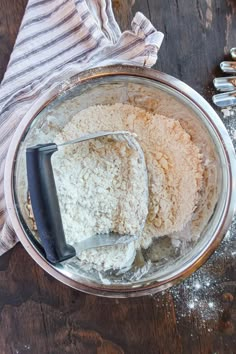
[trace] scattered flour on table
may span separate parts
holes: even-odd
[[[93,264],[97,269],[119,269],[133,263],[137,248],[143,247],[147,248],[152,242],[153,237],[172,235],[182,231],[190,221],[199,201],[203,177],[203,170],[202,157],[198,148],[193,143],[190,136],[182,127],[179,121],[156,114],[150,113],[140,108],[125,104],[120,104],[92,106],[77,113],[56,137],[56,144],[77,138],[85,134],[97,131],[112,130],[127,130],[136,134],[145,156],[147,166],[149,182],[149,199],[147,220],[138,242],[127,245],[119,245],[112,247],[86,251],[80,256],[82,261]],[[68,242],[74,243],[98,233],[114,232],[131,234],[139,232],[141,224],[147,213],[145,195],[145,179],[136,153],[130,149],[123,143],[115,141],[110,138],[104,138],[68,146],[53,156],[53,163],[65,234]],[[188,237],[192,237],[191,232]]]

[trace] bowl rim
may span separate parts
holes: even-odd
[[[233,145],[228,133],[223,123],[216,112],[204,98],[193,89],[183,82],[169,75],[156,70],[132,65],[121,65],[117,64],[89,69],[71,77],[70,82],[66,83],[60,83],[61,91],[58,87],[53,87],[46,91],[36,100],[22,119],[14,134],[7,153],[4,175],[4,190],[7,210],[14,230],[23,246],[33,259],[48,273],[61,282],[75,289],[91,294],[102,296],[119,298],[120,297],[134,297],[156,293],[176,284],[190,275],[200,267],[211,255],[219,245],[232,220],[234,214],[236,203],[236,182],[233,176],[233,171],[236,171],[236,158]],[[229,188],[226,208],[219,225],[218,230],[204,249],[196,256],[194,261],[172,277],[166,280],[160,281],[154,281],[147,285],[138,287],[127,288],[111,287],[99,284],[90,285],[79,282],[61,273],[57,268],[52,266],[34,246],[26,234],[19,220],[15,205],[14,198],[13,181],[15,164],[15,160],[20,142],[27,128],[41,111],[60,95],[78,85],[96,78],[103,78],[108,76],[134,76],[147,79],[150,79],[165,85],[179,92],[193,103],[202,112],[213,127],[221,141],[227,161],[229,181]],[[50,92],[51,98],[47,99]]]

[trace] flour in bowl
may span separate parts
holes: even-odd
[[[143,163],[137,151],[133,149],[124,141],[117,141],[112,137],[103,137],[67,146],[53,157],[54,173],[56,177],[57,189],[65,234],[68,242],[72,244],[97,234],[106,234],[113,232],[123,235],[136,235],[140,237],[144,226],[148,211],[148,183],[145,163]],[[86,251],[81,254],[80,258],[85,261],[93,259],[92,263],[105,269],[114,268],[118,269],[122,266],[132,265],[135,255],[134,241],[130,244],[119,245]],[[63,138],[66,131],[63,131]]]
[[[64,150],[53,155],[53,164],[64,228],[67,241],[72,244],[98,233],[115,232],[121,233],[136,234],[142,231],[139,235],[139,240],[128,245],[120,245],[93,250],[84,251],[80,257],[81,261],[92,265],[97,269],[119,269],[132,265],[137,249],[141,247],[147,248],[151,244],[153,239],[166,235],[176,238],[191,220],[195,209],[199,202],[203,179],[203,170],[202,157],[198,148],[191,140],[190,136],[182,127],[178,121],[126,104],[92,106],[81,111],[70,120],[56,138],[56,144],[77,138],[85,134],[100,131],[106,131],[127,130],[136,134],[139,142],[143,149],[147,166],[149,183],[149,196],[148,211],[146,201],[145,180],[137,154],[123,143],[107,138],[97,139],[93,141],[67,146]],[[140,226],[148,213],[144,229]],[[194,236],[190,232],[188,236],[189,240]]]

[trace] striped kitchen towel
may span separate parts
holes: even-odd
[[[17,243],[17,236],[15,235],[8,217],[4,200],[4,192],[3,188],[5,159],[12,136],[18,124],[29,108],[43,91],[56,82],[66,80],[71,76],[92,66],[104,65],[109,60],[120,62],[128,62],[151,67],[157,61],[157,53],[163,39],[163,34],[156,31],[148,19],[141,13],[136,14],[131,24],[131,30],[122,33],[113,15],[111,0],[29,0],[14,48],[4,77],[0,87],[0,224],[0,255]]]

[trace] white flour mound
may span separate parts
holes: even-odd
[[[57,188],[64,229],[68,242],[73,244],[77,241],[99,234],[106,234],[113,232],[123,235],[140,235],[148,213],[148,204],[147,200],[148,188],[145,166],[140,159],[138,152],[130,147],[126,142],[116,141],[111,137],[104,137],[67,146],[53,157],[54,173],[56,177]],[[102,265],[104,269],[114,268],[119,269],[121,265],[131,265],[135,256],[134,241],[129,245],[121,245],[83,252],[80,258],[85,261],[92,259],[94,264],[98,266]]]
[[[92,264],[98,269],[120,269],[132,263],[137,249],[141,246],[146,248],[151,244],[153,237],[175,234],[183,230],[190,221],[199,201],[203,175],[202,158],[198,148],[193,143],[189,134],[184,130],[179,122],[160,115],[147,112],[140,108],[125,104],[113,104],[115,105],[92,106],[78,113],[71,120],[56,137],[56,144],[77,138],[84,134],[106,130],[126,130],[136,133],[145,155],[149,179],[149,196],[148,215],[145,227],[140,237],[139,242],[94,250],[84,251],[80,257],[82,261]],[[74,243],[98,233],[117,232],[123,234],[138,234],[143,221],[146,217],[147,209],[145,194],[145,178],[136,152],[129,149],[125,143],[117,142],[109,138],[104,138],[68,146],[53,156],[53,163],[65,234],[69,243]]]

